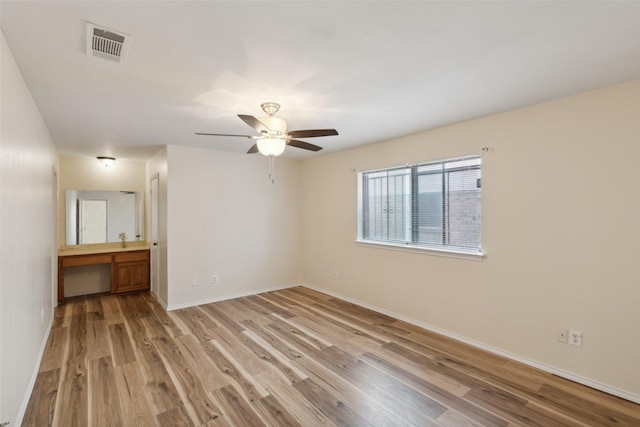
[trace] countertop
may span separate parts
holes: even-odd
[[[126,242],[124,248],[122,247],[122,243],[109,243],[99,244],[77,245],[62,246],[58,248],[58,256],[90,255],[91,254],[105,253],[122,252],[141,250],[146,250],[150,249],[150,244],[147,242],[133,241],[135,242]]]

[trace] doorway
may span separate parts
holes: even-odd
[[[157,297],[159,297],[159,237],[158,239],[159,229],[158,215],[159,209],[159,175],[157,174],[152,177],[150,185],[150,214],[151,220],[150,241],[151,245],[150,254],[150,260],[151,266],[150,270],[151,292]]]
[[[103,243],[107,241],[107,200],[80,200],[79,212],[80,232],[80,244]]]

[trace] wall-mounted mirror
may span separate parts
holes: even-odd
[[[66,190],[66,245],[99,243],[120,242],[120,234],[125,233],[128,241],[144,240],[143,231],[143,192],[121,191]]]

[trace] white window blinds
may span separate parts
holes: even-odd
[[[468,253],[481,253],[481,160],[479,156],[469,157],[381,170],[361,172],[359,176],[359,241],[390,244]]]

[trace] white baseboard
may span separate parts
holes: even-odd
[[[624,399],[636,403],[640,403],[640,395],[629,392],[610,385],[599,382],[565,370],[533,360],[469,338],[399,314],[363,302],[343,295],[307,284],[301,286],[335,297],[397,319],[445,336],[464,343],[527,365],[556,375],[587,386]]]
[[[17,415],[15,425],[18,426],[22,425],[23,419],[32,393],[37,379],[42,358],[46,349],[46,345],[51,331],[54,318],[54,309],[52,313],[42,341],[38,356],[35,364],[33,373],[28,385]]]
[[[268,288],[263,288],[245,292],[233,294],[230,294],[218,297],[174,305],[169,304],[165,309],[169,311],[213,303],[227,300],[237,298],[243,297],[290,288],[302,285],[298,284],[289,284],[287,285]]]
[[[168,311],[167,306],[167,304],[157,295],[152,291],[149,291],[150,295],[160,304],[165,311]]]

